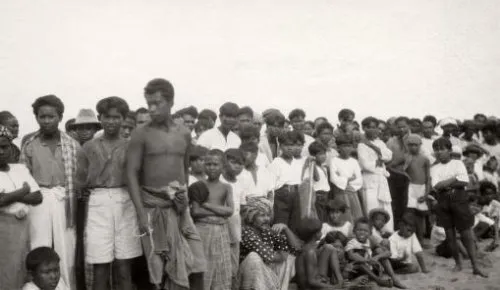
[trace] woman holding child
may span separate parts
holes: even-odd
[[[8,164],[12,153],[12,135],[6,127],[0,125],[0,238],[0,281],[0,289],[20,289],[25,281],[26,277],[26,273],[24,265],[24,260],[29,250],[29,230],[27,216],[29,209],[29,205],[35,205],[41,203],[42,199],[38,186],[26,167],[20,164]]]

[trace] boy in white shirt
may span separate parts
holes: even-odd
[[[258,145],[254,143],[246,142],[241,144],[240,149],[244,156],[244,168],[240,176],[248,180],[251,184],[251,188],[249,192],[247,192],[247,197],[265,197],[272,200],[273,182],[270,171],[265,167],[261,165],[257,164],[258,149]]]
[[[326,148],[318,142],[315,141],[309,145],[308,151],[309,155],[315,158],[315,173],[318,179],[314,181],[313,188],[316,196],[316,200],[315,204],[318,217],[323,223],[328,222],[328,213],[325,207],[327,203],[329,198],[330,188],[328,177],[327,169],[325,165],[326,159]]]
[[[25,290],[69,290],[69,288],[65,282],[61,277],[59,263],[60,259],[57,253],[52,249],[48,247],[40,247],[31,251],[26,258],[26,267],[31,277],[31,282],[25,284],[22,289]]]
[[[454,259],[456,264],[455,271],[461,271],[462,267],[462,261],[458,249],[456,238],[456,229],[459,233],[462,241],[466,248],[471,261],[474,275],[478,275],[482,277],[488,277],[478,267],[475,247],[472,229],[474,222],[474,217],[471,212],[468,204],[469,198],[464,188],[468,184],[469,180],[466,168],[462,161],[451,159],[452,145],[449,139],[444,138],[440,138],[433,142],[433,147],[438,163],[431,167],[431,183],[436,196],[437,204],[435,208],[437,219],[437,224],[445,228],[446,237],[453,254]]]

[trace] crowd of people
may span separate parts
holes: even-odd
[[[421,119],[398,116],[385,121],[370,116],[357,123],[354,110],[341,109],[336,127],[323,116],[309,122],[303,109],[295,109],[286,116],[276,108],[260,113],[230,102],[223,104],[218,113],[205,108],[200,113],[194,105],[172,113],[175,90],[169,81],[160,78],[149,81],[143,90],[147,108],[131,110],[125,100],[115,96],[100,99],[94,110],[87,108],[65,124],[65,131],[59,127],[64,115],[64,102],[54,95],[39,96],[31,106],[40,130],[24,136],[18,147],[19,126],[16,117],[7,111],[0,112],[0,276],[0,289],[49,290],[82,289],[274,289],[287,290],[292,282],[300,289],[341,289],[366,285],[406,288],[397,275],[430,271],[422,249],[433,249],[436,255],[455,259],[455,271],[462,271],[462,259],[469,259],[475,276],[489,277],[478,265],[478,251],[494,251],[498,246],[500,207],[499,197],[500,121],[478,113],[471,120],[441,119],[429,115]],[[478,248],[478,240],[491,239],[485,249]]]

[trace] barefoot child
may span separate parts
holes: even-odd
[[[313,186],[316,196],[316,200],[315,204],[319,219],[324,223],[328,221],[328,213],[325,207],[328,202],[330,187],[328,177],[327,169],[325,165],[326,159],[326,148],[318,142],[315,141],[309,145],[308,149],[309,155],[315,158],[315,172],[317,173],[318,181],[315,180]]]
[[[26,267],[31,278],[31,282],[25,284],[22,290],[69,290],[69,288],[61,277],[59,263],[60,259],[57,253],[52,249],[48,247],[40,247],[31,251],[26,258]]]
[[[337,252],[332,245],[326,244],[320,247],[318,243],[321,233],[321,221],[317,219],[307,218],[302,220],[297,231],[300,239],[305,241],[302,251],[296,259],[296,267],[299,289],[303,290],[310,289],[334,289],[331,282],[336,281],[341,287],[343,283],[343,278],[341,274]]]
[[[209,151],[205,157],[205,172],[207,176],[206,184],[209,193],[206,201],[200,204],[196,201],[192,201],[191,208],[191,212],[197,229],[201,237],[203,244],[205,256],[209,265],[204,275],[204,289],[208,290],[213,289],[231,289],[232,282],[230,238],[228,224],[228,218],[232,216],[234,210],[233,197],[231,186],[219,180],[223,169],[223,155],[222,151],[216,149]]]
[[[410,134],[407,139],[408,149],[408,153],[406,156],[406,164],[405,162],[406,172],[410,178],[410,181],[408,191],[408,202],[407,206],[408,210],[413,213],[416,219],[416,235],[420,243],[422,243],[425,230],[425,219],[428,213],[428,209],[426,201],[426,196],[430,190],[430,160],[422,154],[421,149],[422,142],[420,136],[415,134]]]
[[[384,247],[389,248],[389,244],[388,239],[393,233],[391,230],[386,227],[390,219],[390,215],[385,209],[379,208],[375,208],[377,209],[372,209],[369,213],[369,219],[373,227],[371,239],[375,244],[379,244]]]
[[[352,223],[343,219],[344,213],[348,208],[344,201],[339,199],[329,200],[326,206],[326,208],[329,219],[329,221],[323,223],[321,231],[321,239],[325,239],[328,234],[332,232],[341,232],[344,236],[348,237],[352,237]]]
[[[462,261],[458,251],[456,239],[456,229],[459,233],[462,241],[466,249],[471,261],[474,275],[478,275],[484,277],[488,276],[477,267],[477,259],[472,230],[474,219],[468,204],[468,197],[464,189],[469,180],[466,169],[462,161],[451,159],[452,145],[449,139],[441,138],[434,141],[433,146],[438,163],[431,168],[431,178],[433,189],[436,194],[437,203],[436,210],[437,221],[438,225],[445,228],[446,237],[451,249],[456,263],[455,270],[460,271],[462,268]]]

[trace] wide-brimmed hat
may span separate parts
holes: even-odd
[[[75,122],[69,126],[72,130],[73,129],[79,125],[87,125],[85,124],[96,125],[100,130],[101,128],[101,124],[92,109],[81,109],[75,119]]]
[[[465,156],[466,156],[471,153],[474,153],[478,155],[478,156],[482,156],[484,153],[482,149],[477,145],[476,144],[472,144],[467,146],[466,145],[465,149],[462,154]]]
[[[385,209],[381,208],[375,208],[370,211],[368,216],[370,221],[373,220],[374,216],[377,214],[382,214],[385,218],[387,222],[391,219],[390,214]]]

